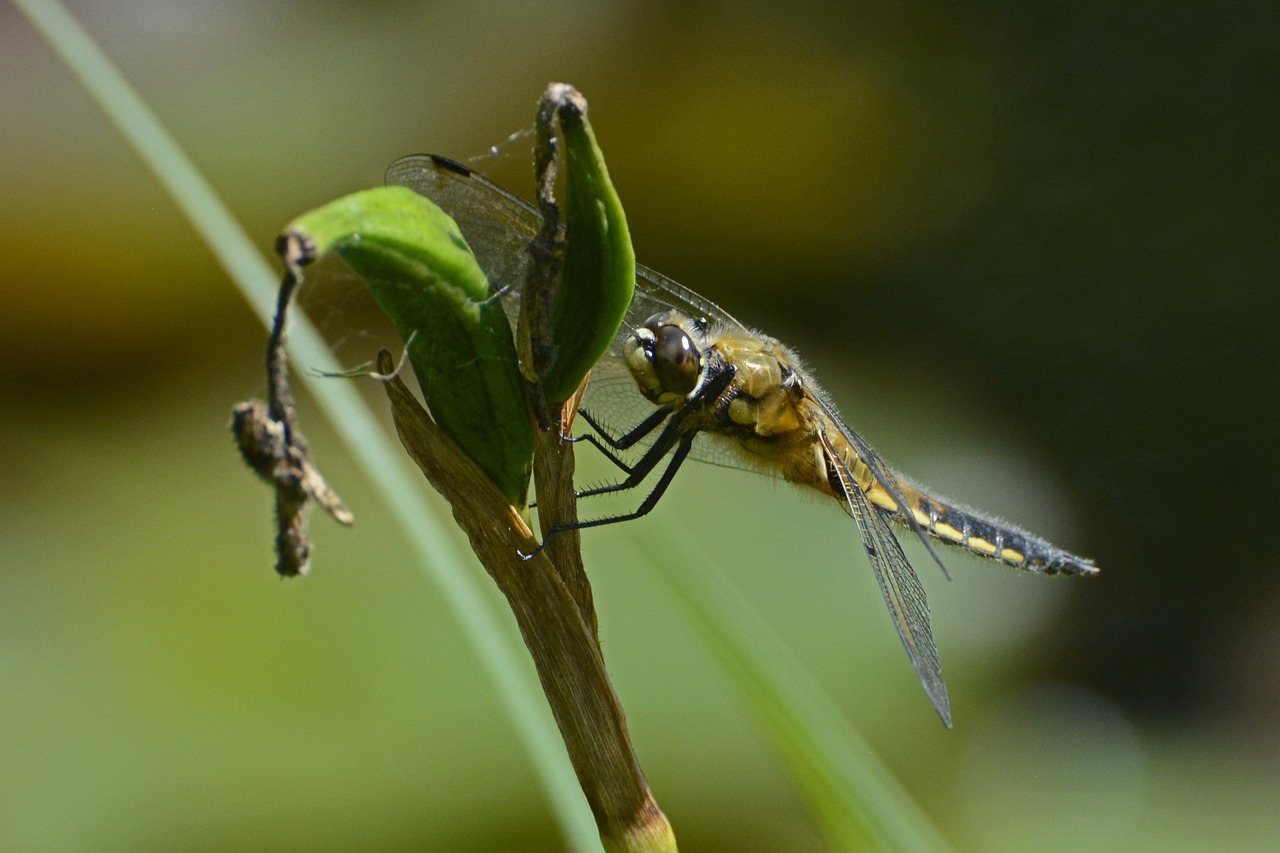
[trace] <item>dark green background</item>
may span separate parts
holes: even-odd
[[[818,833],[741,703],[640,562],[633,542],[681,526],[702,539],[960,849],[1195,849],[1273,844],[1280,783],[1280,560],[1276,556],[1280,337],[1278,176],[1280,17],[1265,4],[1039,3],[827,5],[395,3],[225,4],[129,2],[72,6],[266,251],[285,221],[340,194],[374,185],[397,156],[426,150],[466,158],[527,125],[546,82],[568,80],[584,91],[641,259],[801,351],[853,424],[895,464],[945,493],[1008,517],[1100,562],[1096,581],[1032,579],[956,555],[949,585],[921,559],[957,726],[940,728],[893,635],[847,518],[792,489],[727,471],[689,470],[650,519],[586,536],[607,654],[646,770],[686,849],[824,849]],[[0,6],[0,507],[0,846],[22,849],[557,849],[558,833],[521,747],[453,619],[411,564],[408,549],[305,398],[302,414],[322,466],[360,518],[350,533],[318,519],[315,575],[289,584],[273,579],[267,492],[240,466],[225,429],[231,402],[260,391],[263,332],[169,199],[21,17]],[[343,339],[338,357],[354,365],[373,353],[358,334]]]

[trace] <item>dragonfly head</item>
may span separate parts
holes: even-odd
[[[701,384],[705,373],[704,357],[700,347],[701,338],[690,321],[675,312],[663,312],[651,316],[633,331],[626,345],[625,355],[626,363],[642,394],[657,405],[671,405],[689,398]]]

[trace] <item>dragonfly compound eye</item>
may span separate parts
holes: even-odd
[[[665,390],[685,396],[697,387],[701,368],[701,355],[688,334],[678,325],[666,324],[656,329],[653,351],[653,366],[658,379]]]

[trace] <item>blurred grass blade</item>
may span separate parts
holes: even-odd
[[[672,531],[659,552],[647,538],[633,537],[637,548],[650,554],[649,564],[654,567],[718,661],[734,680],[775,745],[837,850],[945,851],[951,849],[926,816],[852,728],[822,690],[736,590],[714,567],[714,561],[692,537]],[[684,555],[677,565],[669,559],[672,552]]]
[[[336,250],[363,279],[383,309],[391,316],[403,341],[433,420],[485,472],[514,507],[525,507],[533,454],[533,436],[517,365],[515,346],[505,311],[455,223],[430,200],[406,188],[391,186],[362,191],[334,200],[298,218],[288,225],[277,246],[287,264],[292,256],[302,266]]]
[[[419,556],[419,566],[446,594],[519,733],[558,817],[570,848],[576,851],[598,851],[600,845],[593,817],[583,799],[556,729],[517,638],[495,612],[479,582],[479,575],[468,570],[473,559],[458,547],[455,531],[436,503],[428,503],[420,481],[408,471],[399,448],[394,445],[350,382],[316,380],[304,374],[302,378],[354,457],[366,471]],[[63,7],[52,0],[15,0],[15,4],[52,45],[184,211],[266,326],[270,327],[277,291],[277,276],[227,209],[133,89]],[[321,371],[338,372],[340,367],[312,326],[299,317],[290,330],[291,349],[298,360]]]

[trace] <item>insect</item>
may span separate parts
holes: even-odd
[[[856,523],[870,563],[904,647],[937,713],[949,728],[952,716],[933,638],[925,592],[889,523],[918,536],[941,566],[931,543],[936,540],[1014,567],[1043,574],[1094,575],[1099,570],[1091,560],[1073,555],[1030,533],[928,493],[892,469],[844,420],[792,351],[776,339],[747,328],[712,303],[651,269],[637,265],[636,293],[620,332],[592,372],[582,413],[596,434],[585,436],[627,474],[621,483],[581,492],[579,497],[636,488],[665,461],[657,482],[635,512],[578,523],[580,528],[634,519],[650,512],[688,456],[760,472],[815,490],[836,501]],[[428,197],[454,218],[494,286],[508,289],[514,301],[530,260],[525,248],[542,223],[536,208],[461,164],[436,155],[416,155],[399,160],[388,170],[387,183],[406,186]],[[648,447],[633,465],[614,453],[639,445]],[[625,430],[613,435],[605,423]]]

